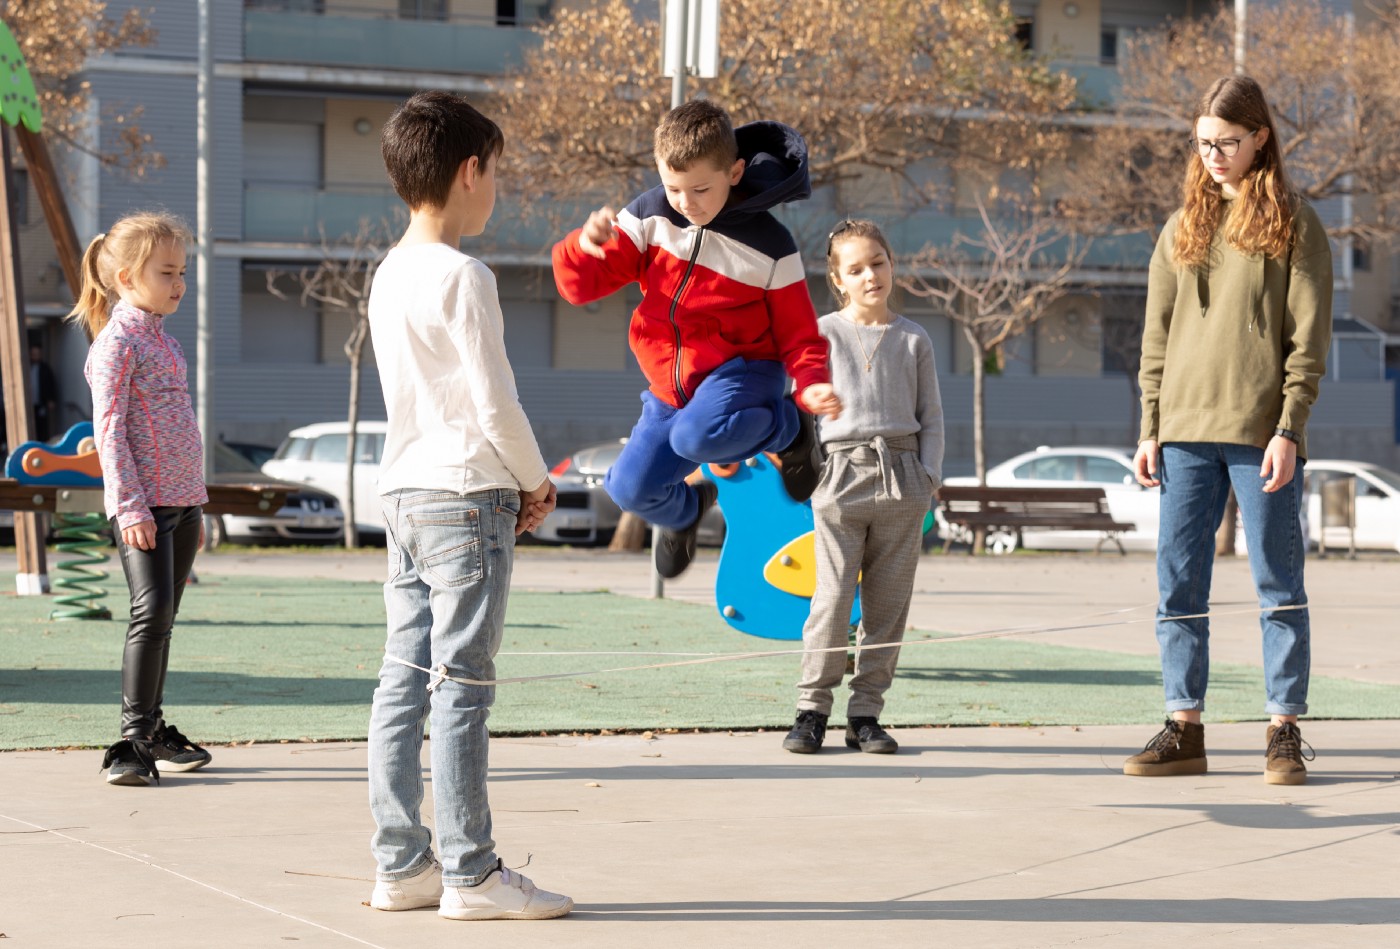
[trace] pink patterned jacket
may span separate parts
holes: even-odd
[[[179,343],[164,331],[163,319],[121,301],[113,309],[111,320],[91,345],[84,372],[92,391],[95,438],[104,481],[104,499],[107,516],[116,518],[121,529],[152,519],[151,507],[200,505],[208,501],[204,482],[202,438],[187,387],[187,366]]]

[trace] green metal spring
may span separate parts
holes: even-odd
[[[55,570],[66,572],[53,580],[54,593],[63,593],[55,598],[56,608],[49,613],[50,620],[95,619],[112,619],[111,611],[97,602],[107,596],[107,590],[99,585],[108,578],[108,572],[95,568],[109,560],[104,550],[110,543],[103,532],[109,522],[99,513],[60,513],[55,516],[55,533],[59,540],[57,548],[60,552],[78,555],[56,564]]]

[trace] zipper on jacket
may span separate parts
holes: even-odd
[[[703,238],[704,228],[697,228],[695,243],[690,255],[686,270],[673,296],[668,317],[672,327],[675,341],[675,357],[673,361],[673,385],[682,406],[688,403],[689,399],[682,386],[681,371],[681,357],[682,353],[680,329],[676,320],[676,311],[682,294],[694,269]]]

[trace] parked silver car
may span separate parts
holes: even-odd
[[[551,543],[584,545],[609,543],[621,518],[621,511],[603,487],[604,476],[620,455],[625,438],[579,448],[551,469],[551,477],[558,489],[557,507],[533,533],[536,540]],[[723,516],[717,505],[708,511],[701,523],[698,540],[701,545],[716,546],[722,544],[725,532]]]
[[[344,517],[340,504],[332,494],[307,485],[280,481],[263,473],[240,454],[226,445],[215,444],[213,481],[220,484],[283,484],[290,490],[282,508],[273,514],[253,516],[223,515],[205,515],[206,549],[215,549],[222,543],[264,543],[269,542],[330,543],[340,541],[344,534]]]

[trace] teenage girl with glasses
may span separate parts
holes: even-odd
[[[1269,784],[1302,784],[1312,752],[1302,740],[1296,719],[1306,712],[1310,662],[1310,628],[1303,574],[1305,541],[1299,523],[1308,418],[1325,368],[1331,328],[1332,261],[1328,240],[1317,214],[1289,185],[1271,113],[1259,84],[1248,77],[1218,79],[1204,94],[1196,110],[1181,207],[1163,229],[1151,261],[1141,362],[1142,424],[1135,464],[1138,483],[1161,487],[1157,567],[1160,596],[1157,629],[1168,717],[1161,732],[1124,764],[1125,774],[1150,776],[1202,774],[1207,768],[1202,719],[1208,678],[1209,598],[1216,531],[1232,486],[1239,505],[1261,612],[1267,714],[1265,778]]]
[[[857,651],[847,711],[846,745],[870,753],[895,753],[898,744],[879,724],[885,693],[892,681],[907,619],[923,529],[933,490],[940,484],[944,441],[943,419],[932,345],[923,328],[889,309],[889,296],[893,286],[893,252],[880,230],[871,221],[842,221],[828,238],[828,277],[842,308],[819,318],[818,328],[828,342],[833,386],[844,397],[842,414],[820,420],[819,438],[828,457],[811,500],[815,523],[816,589],[803,637],[805,646],[795,724],[783,743],[789,752],[809,754],[820,750],[836,689],[845,670],[849,622],[859,577],[862,613],[857,645],[886,647]]]

